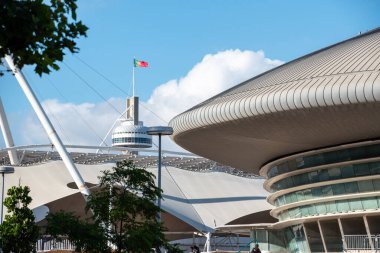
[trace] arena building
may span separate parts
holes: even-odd
[[[176,143],[191,152],[250,173],[260,174],[266,178],[264,188],[270,193],[266,200],[275,206],[270,213],[279,221],[271,224],[253,224],[241,226],[220,226],[220,230],[250,230],[252,240],[259,242],[262,250],[273,252],[341,252],[345,250],[378,250],[380,245],[380,211],[380,28],[322,49],[285,64],[240,84],[196,106],[172,119],[170,123],[174,130],[173,138]]]

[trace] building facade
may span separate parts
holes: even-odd
[[[251,237],[261,245],[262,250],[273,252],[338,252],[361,249],[370,250],[380,249],[380,134],[380,29],[376,29],[317,51],[290,62],[244,82],[196,106],[172,119],[170,124],[174,129],[173,139],[181,146],[197,154],[248,172],[260,174],[266,178],[264,187],[270,194],[266,200],[274,206],[270,213],[278,222],[265,225],[259,224],[250,226]]]

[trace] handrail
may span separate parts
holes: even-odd
[[[251,245],[250,244],[254,242],[257,243],[258,243],[257,239],[255,242],[255,240],[251,240],[250,242],[243,246],[243,247],[247,247]],[[241,253],[241,250],[240,250],[236,253]]]

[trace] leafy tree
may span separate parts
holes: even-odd
[[[75,40],[81,36],[86,36],[87,27],[81,21],[77,21],[76,10],[77,9],[76,0],[24,0],[20,1],[12,0],[0,0],[0,58],[3,58],[6,54],[13,55],[14,62],[20,69],[25,65],[31,65],[35,64],[35,72],[41,75],[44,73],[50,73],[51,69],[58,70],[57,62],[63,60],[64,50],[69,50],[72,54],[78,51]]]
[[[142,253],[151,252],[152,248],[166,247],[168,253],[179,253],[184,252],[176,245],[172,245],[167,242],[164,237],[162,224],[156,220],[156,216],[159,210],[155,203],[161,196],[161,190],[155,186],[154,175],[144,169],[136,167],[132,161],[117,162],[116,166],[108,171],[104,171],[100,179],[99,189],[90,195],[86,207],[86,211],[90,210],[93,215],[90,222],[82,220],[70,213],[66,213],[62,211],[54,214],[49,214],[47,218],[48,224],[46,232],[56,238],[65,235],[76,245],[76,251],[81,252],[109,252],[110,250],[106,243],[109,242],[114,246],[116,252],[125,252]]]
[[[109,171],[104,171],[100,179],[99,191],[93,193],[88,199],[87,210],[91,209],[94,215],[93,218],[97,224],[103,224],[107,230],[107,235],[108,239],[116,248],[116,252],[125,252],[144,253],[149,252],[153,248],[164,246],[166,242],[164,237],[162,224],[156,220],[156,216],[159,210],[155,203],[161,196],[161,190],[155,186],[154,175],[146,170],[135,166],[132,161],[123,161],[118,163]]]
[[[47,228],[46,233],[59,240],[63,234],[64,235],[67,236],[70,241],[75,245],[75,252],[110,252],[110,249],[107,245],[107,239],[103,227],[96,223],[91,223],[81,220],[76,216],[71,213],[66,213],[61,211],[56,213],[47,215],[47,220],[48,224]]]
[[[30,189],[26,186],[20,186],[16,187],[14,186],[7,191],[8,197],[5,199],[4,204],[7,208],[7,212],[3,224],[0,225],[0,234],[2,242],[2,246],[3,252],[12,252],[16,253],[27,252],[35,252],[36,241],[37,241],[39,234],[39,230],[37,226],[34,222],[35,218],[32,211],[28,207],[32,200],[32,199],[29,195]]]

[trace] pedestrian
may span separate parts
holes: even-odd
[[[261,253],[261,249],[260,251],[259,246],[258,244],[255,244],[255,246],[252,250],[251,253]]]

